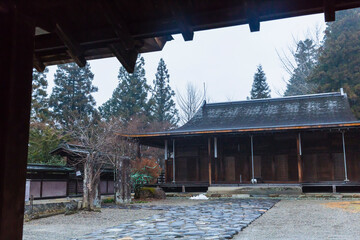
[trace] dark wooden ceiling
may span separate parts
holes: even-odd
[[[34,66],[40,71],[46,66],[74,61],[80,66],[85,66],[86,60],[116,56],[125,68],[129,71],[133,70],[137,55],[141,53],[162,50],[166,42],[172,39],[171,35],[181,33],[185,41],[192,40],[195,31],[245,24],[249,24],[251,32],[260,30],[260,22],[272,20],[324,12],[326,21],[335,21],[335,11],[352,8],[360,7],[360,0],[224,0],[90,0],[63,0],[59,1],[41,0],[32,0],[30,1],[19,1],[18,9],[35,20],[36,27]]]

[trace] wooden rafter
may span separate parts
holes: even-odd
[[[112,26],[114,30],[115,33],[124,47],[128,50],[133,50],[135,47],[135,45],[133,37],[129,34],[129,29],[128,31],[127,25],[121,15],[122,15],[121,12],[117,12],[116,7],[116,5],[110,3],[113,1],[104,0],[100,0],[100,6],[102,7],[104,14],[106,17],[108,21]]]
[[[115,56],[120,62],[126,70],[130,73],[134,72],[134,70],[138,54],[139,53],[135,50],[130,51],[123,48],[124,47],[120,44],[111,44],[110,43],[109,48]]]
[[[58,36],[62,41],[68,49],[68,53],[71,57],[76,63],[79,67],[84,67],[86,64],[86,59],[85,59],[83,51],[79,43],[74,39],[72,37],[69,33],[69,32],[65,30],[63,26],[58,25],[57,23],[55,26],[55,31]]]
[[[324,10],[325,22],[330,22],[335,21],[335,1],[333,0],[324,0]]]
[[[180,2],[176,0],[174,1],[170,1],[170,8],[173,16],[176,22],[185,41],[189,41],[193,40],[194,34],[194,32],[189,21],[189,17],[187,16],[186,18],[186,14]]]
[[[249,0],[244,2],[245,4],[246,13],[250,29],[251,32],[256,32],[260,30],[260,19],[258,10],[256,9],[256,5],[254,1],[255,0]]]
[[[114,2],[105,0],[100,0],[100,5],[108,22],[110,23],[118,39],[117,39],[116,43],[109,44],[109,48],[115,56],[117,58],[127,71],[133,73],[138,54],[137,48],[142,46],[144,44],[141,40],[136,42],[130,34],[126,23],[122,17],[121,18],[121,13]]]
[[[43,72],[45,70],[45,66],[41,60],[34,54],[33,65],[35,69],[39,72]]]

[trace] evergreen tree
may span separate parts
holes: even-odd
[[[69,138],[63,136],[61,132],[52,126],[48,124],[41,122],[34,122],[36,123],[31,123],[30,128],[29,135],[28,158],[29,163],[54,164],[58,164],[63,165],[65,163],[62,157],[58,156],[54,156],[49,153],[56,148],[61,141],[65,141]]]
[[[144,65],[145,63],[143,57],[138,57],[136,64],[135,69],[133,73],[128,73],[124,67],[120,67],[118,78],[119,79],[119,83],[117,87],[114,91],[111,98],[106,102],[99,108],[101,114],[105,119],[109,119],[112,117],[119,117],[125,121],[129,121],[132,116],[146,114],[144,115],[150,116],[149,112],[151,107],[147,99],[147,95],[150,88],[146,82]]]
[[[153,105],[153,116],[156,121],[161,122],[167,122],[172,125],[176,125],[178,123],[179,119],[178,115],[178,111],[175,106],[175,101],[174,103],[173,97],[175,96],[175,92],[171,88],[169,83],[170,79],[166,65],[163,59],[161,58],[157,68],[157,73],[155,74],[156,78],[153,82],[154,85],[153,94],[151,101]]]
[[[46,78],[46,73],[48,73],[48,69],[47,68],[42,72],[37,72],[34,68],[33,72],[32,91],[31,113],[31,122],[44,122],[48,120],[49,114],[47,93],[46,91],[48,84],[48,82]]]
[[[251,93],[250,91],[251,97],[251,99],[255,99],[270,98],[270,90],[268,85],[266,81],[266,77],[261,65],[260,64],[257,68],[257,72],[254,75],[254,80],[252,86]]]
[[[90,69],[90,65],[88,63],[84,68],[80,68],[74,63],[70,63],[68,64],[58,65],[54,78],[55,86],[50,97],[50,107],[52,107],[53,115],[57,122],[66,126],[72,121],[74,117],[78,118],[80,116],[85,117],[92,116],[96,111],[94,107],[96,103],[91,93],[97,92],[98,88],[92,85],[92,83],[94,76]]]
[[[296,51],[294,55],[296,66],[293,71],[289,81],[287,84],[287,88],[284,94],[285,96],[300,95],[308,94],[314,92],[316,88],[316,84],[312,83],[308,80],[309,76],[312,72],[317,62],[317,56],[318,51],[313,41],[307,38],[306,40],[298,42]]]
[[[344,11],[337,12],[336,21],[328,24],[325,33],[323,45],[320,49],[320,54],[318,64],[311,75],[310,80],[314,83],[318,84],[317,92],[322,92],[339,91],[340,88],[343,87],[348,96],[351,107],[353,111],[358,118],[360,117],[360,47],[359,38],[360,40],[360,9],[353,9]]]

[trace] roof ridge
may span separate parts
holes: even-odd
[[[297,99],[307,99],[324,97],[333,96],[345,96],[338,92],[328,92],[330,93],[325,93],[311,94],[303,95],[289,96],[273,98],[253,99],[249,100],[233,101],[223,102],[207,103],[203,106],[210,106],[238,104],[243,103],[262,102],[266,102],[279,101]]]

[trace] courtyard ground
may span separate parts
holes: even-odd
[[[359,226],[360,218],[360,201],[345,201],[309,200],[282,200],[271,209],[238,234],[234,239],[238,240],[243,239],[255,240],[286,239],[296,240],[297,239],[306,240],[317,239],[350,239],[348,240],[360,239],[360,230]]]
[[[217,239],[211,237],[211,233],[218,233],[218,237],[225,236],[229,238],[229,234],[237,232],[236,227],[243,230],[235,235],[230,235],[237,239],[360,239],[360,229],[358,225],[360,218],[360,202],[341,200],[337,201],[319,200],[283,200],[279,202],[266,200],[229,199],[204,201],[174,198],[169,198],[165,200],[135,205],[131,204],[126,210],[108,206],[100,212],[80,212],[69,216],[61,215],[31,221],[24,224],[24,240],[67,239],[115,239],[122,234],[123,228],[127,233],[136,232],[134,225],[139,229],[136,239],[168,239],[181,236],[190,239],[205,239],[205,233],[208,239]],[[164,235],[160,238],[143,236],[144,232],[155,234],[159,232]],[[225,227],[217,228],[215,226],[223,224],[228,225],[233,225],[234,229],[228,228],[226,232],[220,232]],[[195,232],[195,235],[185,235],[190,232]],[[265,210],[275,204],[269,211]],[[167,236],[166,232],[171,232]]]

